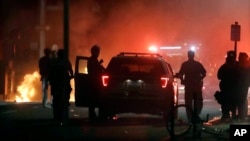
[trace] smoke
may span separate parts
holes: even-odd
[[[250,53],[250,0],[152,0],[72,0],[70,3],[70,59],[74,65],[75,57],[79,55],[90,56],[90,47],[96,44],[101,45],[101,51],[100,58],[104,59],[104,66],[106,66],[110,58],[122,51],[135,52],[148,52],[148,47],[153,44],[159,46],[179,46],[195,44],[200,46],[200,50],[196,54],[197,58],[204,64],[208,72],[213,71],[213,76],[217,71],[218,67],[224,62],[225,51],[234,49],[234,42],[230,40],[230,25],[237,21],[241,26],[241,39],[238,43],[238,52],[244,51]],[[7,1],[1,1],[1,8],[0,13],[2,29],[1,34],[6,37],[8,31],[14,28],[20,28],[23,33],[20,42],[17,46],[17,50],[20,54],[19,64],[26,64],[17,66],[21,72],[15,74],[20,75],[25,72],[29,72],[36,69],[36,65],[29,65],[27,60],[31,60],[36,63],[36,48],[33,48],[32,53],[28,52],[30,43],[38,40],[39,33],[36,28],[39,23],[39,1],[27,0],[25,2],[16,0]],[[59,45],[59,49],[63,47],[63,21],[62,0],[48,0],[48,5],[52,3],[58,9],[47,9],[46,18],[46,23],[50,28],[46,33],[46,42],[47,46],[51,46],[55,43]],[[169,63],[174,65],[178,68],[181,64],[175,60]],[[180,60],[186,60],[186,52],[182,52],[184,57]],[[31,59],[26,56],[32,56],[26,54],[33,54]],[[9,49],[8,46],[2,49]],[[20,9],[20,5],[25,6]],[[36,17],[28,19],[30,17]]]
[[[215,88],[208,94],[211,95],[218,87],[216,75],[219,66],[224,63],[226,51],[234,49],[234,42],[230,40],[230,26],[237,21],[241,27],[241,40],[237,44],[237,51],[250,53],[250,0],[222,0],[94,0],[88,0],[84,1],[78,0],[74,0],[71,4],[71,34],[70,32],[71,51],[73,59],[77,55],[81,55],[90,56],[90,47],[98,43],[102,48],[100,58],[104,59],[104,66],[108,63],[110,58],[118,53],[123,51],[134,52],[148,52],[148,47],[153,44],[159,46],[179,46],[196,44],[200,46],[199,52],[196,53],[197,59],[203,63],[208,73],[206,83],[210,83],[208,87]],[[181,64],[177,59],[169,63],[177,67],[176,72]],[[181,60],[186,60],[186,52],[182,52],[184,57]]]
[[[197,43],[202,44],[202,49],[203,53],[211,56],[216,55],[221,56],[218,58],[222,59],[226,51],[234,48],[234,43],[230,39],[230,27],[236,20],[240,24],[242,29],[241,36],[241,41],[238,43],[239,51],[248,51],[249,42],[250,10],[250,2],[247,0],[243,0],[239,1],[235,0],[166,0],[98,0],[79,1],[72,1],[71,10],[71,39],[73,51],[75,54],[82,55],[89,55],[89,50],[92,45],[99,44],[102,48],[101,57],[105,58],[107,64],[110,57],[122,51],[135,51],[146,52],[148,47],[151,44],[162,45],[182,45],[185,43]],[[216,51],[212,52],[210,51],[216,49]]]

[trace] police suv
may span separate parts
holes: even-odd
[[[106,70],[100,77],[100,81],[102,85],[101,91],[96,100],[97,101],[96,106],[99,107],[99,114],[103,114],[101,116],[106,118],[115,114],[122,113],[144,113],[151,114],[160,115],[165,117],[173,104],[176,104],[178,100],[178,86],[175,80],[173,72],[170,64],[161,56],[159,54],[145,53],[122,52],[117,55],[111,58],[111,59],[107,66]],[[88,86],[87,88],[88,82],[87,73],[83,73],[84,71],[84,67],[80,67],[82,61],[83,66],[86,65],[87,57],[78,56],[76,59],[75,72],[75,102],[76,106],[81,107],[88,107],[89,103],[88,102]],[[82,69],[83,72],[79,71]]]

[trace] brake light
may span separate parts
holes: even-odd
[[[162,88],[166,88],[169,78],[165,77],[161,77],[161,86]]]
[[[109,76],[107,75],[103,75],[102,78],[102,83],[104,87],[108,86]]]

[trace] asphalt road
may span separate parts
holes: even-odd
[[[87,110],[86,108],[79,108],[74,106],[74,103],[71,104],[70,109],[70,119],[68,125],[61,126],[52,120],[53,119],[52,112],[52,108],[43,108],[40,103],[9,103],[5,104],[0,104],[0,141],[15,140],[24,141],[51,140],[64,141],[69,140],[73,141],[78,140],[90,141],[95,140],[122,141],[165,141],[170,139],[169,134],[164,126],[164,122],[161,117],[145,114],[141,114],[139,115],[130,113],[122,114],[117,115],[117,119],[111,119],[105,122],[100,122],[92,123],[88,121]],[[214,101],[206,101],[205,99],[202,117],[205,117],[208,112],[211,119],[215,117],[220,115],[219,105]]]

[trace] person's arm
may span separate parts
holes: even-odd
[[[71,65],[70,61],[68,61],[69,63],[67,64],[69,64],[68,68],[70,69],[68,70],[71,78],[75,77],[74,76],[73,68],[72,67],[72,63]]]
[[[42,75],[42,60],[41,62],[42,58],[40,58],[38,62],[39,74]]]
[[[201,72],[202,81],[206,76],[206,70],[203,65],[201,65],[202,67],[202,74]]]
[[[182,64],[178,74],[178,76],[180,80],[182,85],[184,85],[184,69],[183,64]]]

